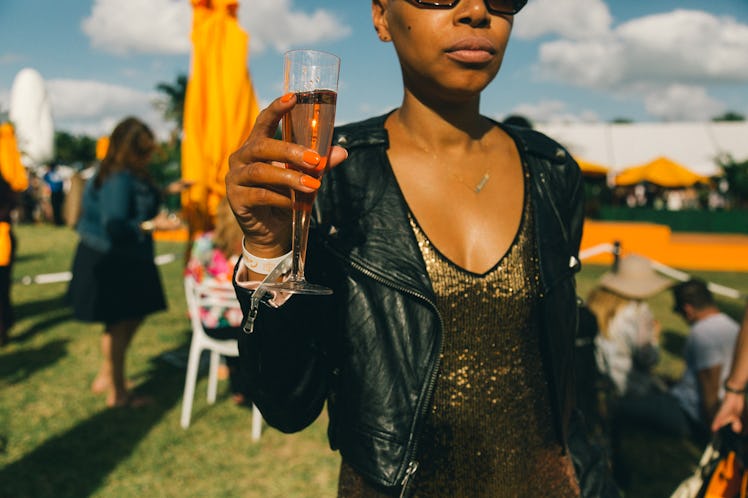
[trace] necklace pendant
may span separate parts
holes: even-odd
[[[490,175],[487,171],[483,176],[479,182],[474,188],[474,192],[477,194],[481,192],[481,191],[485,186],[488,182],[490,178]]]

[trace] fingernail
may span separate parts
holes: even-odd
[[[317,189],[320,187],[321,183],[319,180],[314,178],[310,176],[302,176],[300,180],[302,184],[303,185],[309,188]]]
[[[293,92],[289,92],[281,97],[281,102],[286,103],[290,101],[293,98],[294,94]]]
[[[324,171],[326,167],[327,161],[327,157],[322,157],[319,163],[315,169],[315,171]]]
[[[320,155],[313,151],[308,150],[304,152],[303,157],[304,162],[311,165],[316,165],[320,162],[321,158]]]

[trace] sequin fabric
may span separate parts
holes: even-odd
[[[437,306],[445,323],[440,368],[431,409],[426,419],[418,453],[419,466],[412,485],[415,497],[515,498],[544,496],[558,498],[580,496],[571,462],[555,439],[548,388],[541,363],[537,324],[533,318],[539,287],[539,272],[534,240],[532,209],[528,200],[525,204],[522,223],[511,247],[495,267],[483,275],[473,274],[453,264],[432,245],[415,220],[411,220],[437,299]],[[344,462],[341,468],[339,498],[377,498],[391,495],[368,484]]]

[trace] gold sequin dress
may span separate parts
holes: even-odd
[[[443,345],[440,368],[431,409],[427,417],[418,452],[419,467],[412,484],[415,497],[486,498],[548,497],[561,498],[580,496],[571,462],[556,440],[553,427],[549,392],[541,361],[538,339],[538,327],[534,317],[536,300],[539,289],[539,270],[533,233],[533,215],[527,194],[520,228],[510,248],[496,266],[483,275],[474,274],[455,265],[434,247],[413,218],[411,224],[417,238],[444,322]],[[365,482],[357,472],[343,461],[338,496],[342,498],[375,498],[389,495]]]

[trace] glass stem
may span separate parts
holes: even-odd
[[[298,206],[294,195],[292,192],[292,200],[294,204],[292,224],[292,269],[291,280],[297,281],[301,281],[305,280],[304,273],[311,211],[302,208],[306,206]]]

